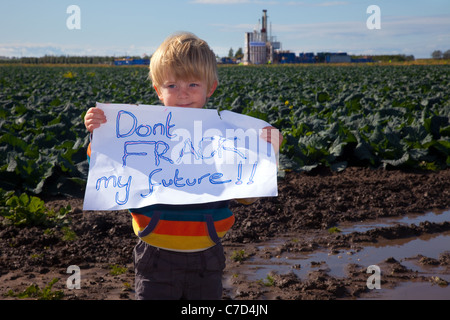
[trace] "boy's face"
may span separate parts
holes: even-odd
[[[192,108],[202,108],[206,105],[207,100],[214,92],[217,86],[216,81],[208,93],[207,84],[203,81],[198,81],[194,80],[192,81],[178,80],[171,76],[169,76],[159,88],[155,88],[159,98],[165,106],[185,107]]]

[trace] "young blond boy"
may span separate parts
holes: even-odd
[[[234,222],[234,216],[228,206],[228,200],[213,203],[182,205],[156,205],[130,210],[134,231],[140,239],[133,252],[135,271],[135,283],[136,299],[222,299],[222,274],[225,267],[225,257],[220,240],[232,226]],[[150,69],[150,78],[161,102],[166,106],[193,108],[203,108],[217,87],[218,83],[217,64],[215,55],[206,42],[190,33],[181,33],[169,37],[165,40],[151,58]],[[107,121],[102,110],[92,107],[86,114],[85,123],[87,130],[91,132]],[[261,136],[273,145],[277,152],[283,138],[274,127],[266,127]],[[249,204],[257,199],[238,199],[241,203]]]

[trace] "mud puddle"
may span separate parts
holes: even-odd
[[[419,224],[426,221],[434,223],[439,223],[447,221],[450,221],[450,210],[445,211],[431,211],[425,214],[410,214],[406,216],[400,217],[386,218],[378,219],[375,221],[366,221],[359,223],[350,223],[346,222],[338,224],[342,234],[348,234],[354,232],[364,232],[372,229],[379,228],[388,227],[397,224],[404,225]]]
[[[393,289],[387,289],[375,290],[366,296],[359,300],[450,300],[450,293],[449,286],[443,287],[430,282],[417,281],[417,282],[412,281],[408,282],[401,283]]]
[[[390,277],[393,271],[384,265],[385,261],[393,260],[409,272],[408,280],[395,285],[381,286],[381,289],[372,290],[361,298],[366,299],[450,299],[450,271],[448,265],[420,263],[422,258],[438,261],[443,253],[449,254],[450,250],[450,230],[446,232],[426,234],[414,237],[387,239],[382,239],[370,244],[354,245],[347,248],[334,249],[334,247],[310,246],[314,249],[303,253],[295,250],[296,244],[304,240],[301,234],[291,234],[258,244],[245,260],[239,266],[238,276],[246,281],[268,285],[274,275],[284,275],[293,274],[301,281],[307,281],[310,274],[320,272],[337,279],[346,278],[351,281],[351,272],[349,275],[349,266],[360,266],[359,282],[363,273],[366,280],[372,273],[367,273],[367,267],[380,264],[381,280],[383,284],[383,277]],[[400,225],[408,226],[421,224],[425,222],[441,223],[450,220],[450,210],[438,212],[431,212],[420,215],[411,215],[395,218],[382,218],[372,222],[356,223],[347,223],[339,225],[342,235],[350,234],[354,232],[362,233],[379,228],[387,228]],[[230,269],[224,286],[231,288],[236,281],[237,274]],[[438,285],[431,279],[439,279],[444,281],[444,285]],[[249,248],[234,249],[243,252]],[[316,234],[319,238],[324,235]]]

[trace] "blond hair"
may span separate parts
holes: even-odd
[[[201,80],[206,82],[209,92],[216,80],[218,83],[217,64],[215,55],[206,42],[191,33],[184,32],[169,36],[160,46],[151,58],[149,77],[155,87],[160,88],[163,83],[167,80],[169,75],[181,80],[189,81],[196,80]]]

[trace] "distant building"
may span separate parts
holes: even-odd
[[[268,35],[268,21],[267,10],[263,10],[262,24],[259,32],[256,28],[253,32],[247,32],[245,35],[245,41],[244,60],[243,58],[245,64],[261,64],[274,63],[275,51],[281,49],[281,43],[276,41],[275,37],[272,37],[272,35]]]
[[[149,65],[150,63],[150,59],[134,59],[127,57],[127,58],[114,59],[114,65],[117,66],[137,65]]]
[[[245,47],[243,60],[244,64],[268,64],[275,63],[284,64],[307,63],[365,63],[374,61],[369,57],[365,57],[354,59],[345,52],[340,52],[336,53],[330,52],[319,52],[316,56],[313,52],[301,53],[297,56],[293,52],[281,50],[282,46],[280,42],[276,41],[276,37],[271,36],[271,31],[268,33],[268,21],[267,10],[263,10],[262,23],[258,23],[258,27],[252,32],[245,33]],[[221,63],[234,63],[234,61],[222,60]]]
[[[351,62],[351,57],[346,54],[348,53],[332,53],[327,55],[326,60],[327,63],[347,63]]]
[[[319,52],[318,54],[317,52],[317,62],[322,63],[348,63],[352,62],[351,58],[348,54],[344,52],[338,53],[323,52]]]

